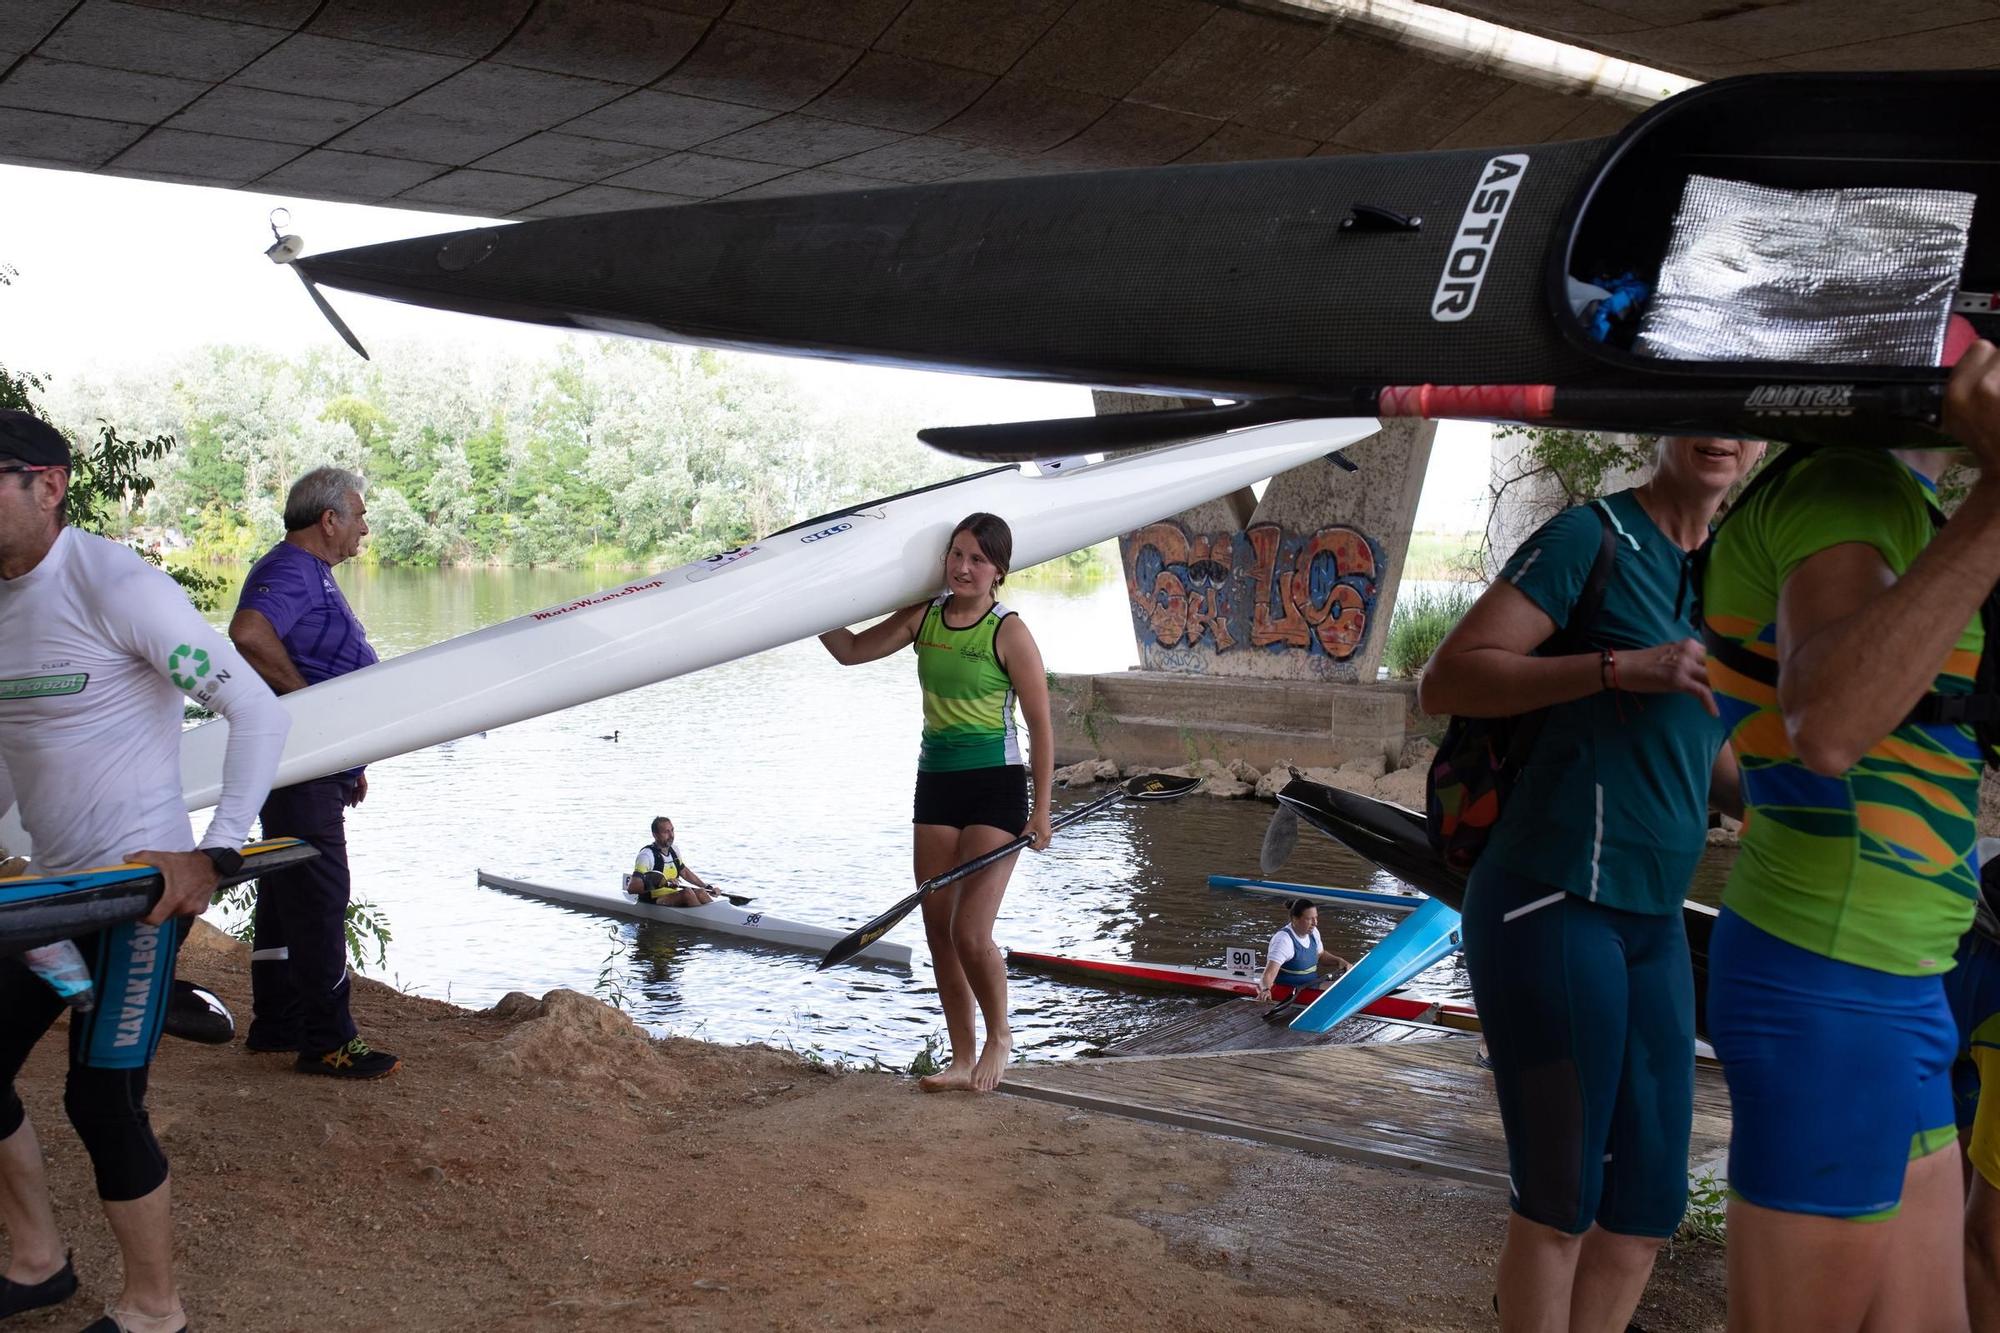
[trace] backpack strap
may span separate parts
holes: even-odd
[[[1600,545],[1584,584],[1563,628],[1551,637],[1552,655],[1572,654],[1584,650],[1588,632],[1600,614],[1615,566],[1618,534],[1615,523],[1601,499],[1588,505],[1600,522]]]
[[[1584,583],[1563,627],[1543,644],[1548,656],[1570,655],[1586,650],[1588,633],[1601,612],[1609,584],[1615,570],[1618,538],[1616,525],[1600,499],[1587,506],[1600,522],[1600,545]],[[1546,721],[1546,709],[1524,714],[1513,721],[1504,759],[1504,781],[1509,784],[1526,762]]]

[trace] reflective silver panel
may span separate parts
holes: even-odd
[[[1959,284],[1976,195],[1931,189],[1867,188],[1794,191],[1691,175],[1687,180],[1658,285],[1642,319],[1636,350],[1665,359],[1938,366],[1953,296]]]

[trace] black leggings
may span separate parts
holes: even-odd
[[[96,1009],[72,1016],[69,1028],[69,1063],[64,1100],[65,1111],[90,1156],[100,1198],[109,1202],[131,1201],[151,1193],[167,1179],[168,1166],[144,1107],[149,1062],[159,1039],[184,922],[154,928],[128,923],[76,939],[97,984]],[[25,1122],[25,1110],[14,1083],[28,1055],[65,1008],[63,1001],[18,958],[0,959],[0,1140],[13,1136]]]

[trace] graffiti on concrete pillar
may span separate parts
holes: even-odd
[[[1157,669],[1190,670],[1250,654],[1298,658],[1303,675],[1335,674],[1365,643],[1376,599],[1382,556],[1374,542],[1352,527],[1338,525],[1296,534],[1274,524],[1257,524],[1239,533],[1194,533],[1172,520],[1152,524],[1120,539],[1127,586],[1144,663]],[[1271,674],[1288,674],[1273,662]]]

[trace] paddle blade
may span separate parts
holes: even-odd
[[[1260,873],[1266,876],[1274,875],[1283,867],[1296,847],[1299,836],[1300,821],[1295,810],[1280,803],[1267,826],[1260,850]]]
[[[357,337],[330,304],[303,270],[294,267],[293,271],[297,274],[317,308],[347,345],[364,360],[371,358]]]
[[[817,966],[817,970],[822,971],[847,961],[880,939],[921,903],[933,885],[925,884],[878,916],[836,942]]]
[[[170,993],[164,1025],[166,1035],[203,1044],[219,1045],[229,1043],[235,1032],[233,1016],[225,1003],[208,990],[184,979],[176,978]]]
[[[1197,778],[1162,774],[1148,774],[1133,777],[1123,784],[1124,795],[1130,799],[1158,801],[1175,799],[1192,791],[1199,785],[1201,780]]]

